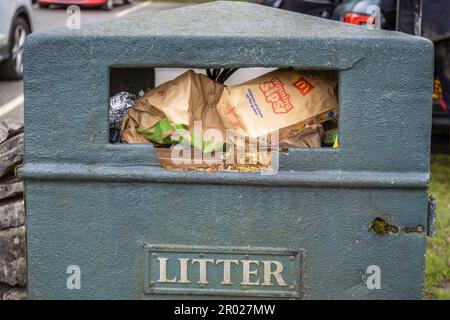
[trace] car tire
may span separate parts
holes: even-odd
[[[123,0],[123,3],[126,4],[132,4],[133,2],[133,0]]]
[[[49,5],[47,4],[43,4],[39,3],[39,8],[44,9],[48,9],[49,7]]]
[[[101,7],[103,9],[101,10],[111,11],[113,9],[114,5],[114,1],[112,0],[106,0],[105,4]]]
[[[23,57],[25,41],[26,36],[30,33],[30,27],[27,21],[21,17],[17,17],[12,26],[9,41],[9,58],[0,65],[0,77],[11,80],[17,80],[22,79],[23,75]]]

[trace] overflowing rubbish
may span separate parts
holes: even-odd
[[[226,86],[224,83],[237,69],[206,69],[206,75],[189,70],[174,79],[147,91],[139,99],[123,91],[110,99],[110,127],[121,136],[110,140],[126,143],[152,143],[163,167],[169,169],[189,169],[213,171],[220,170],[257,171],[270,168],[272,164],[272,151],[285,151],[291,148],[305,148],[338,147],[338,122],[337,77],[334,72],[320,71],[301,71],[290,68],[275,70],[256,78],[238,85]]]

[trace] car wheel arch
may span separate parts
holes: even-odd
[[[11,30],[15,20],[20,17],[21,18],[23,18],[27,23],[31,34],[33,31],[32,21],[30,15],[26,7],[22,6],[20,6],[16,11],[14,18],[11,22],[11,26],[10,30]]]

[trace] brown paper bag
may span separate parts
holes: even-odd
[[[300,71],[292,69],[278,69],[242,84],[226,87],[223,92],[217,107],[219,113],[227,129],[242,129],[250,137],[258,137],[296,124],[338,107],[338,103],[336,94],[337,80],[333,73],[321,71]]]
[[[150,105],[148,105],[141,100],[138,100],[134,106],[129,110],[127,114],[124,118],[121,127],[121,139],[123,143],[130,143],[139,144],[150,143],[150,141],[144,136],[138,133],[137,130],[139,128],[144,128],[150,130],[160,121],[164,118],[164,114]]]
[[[209,139],[206,130],[211,129],[219,130],[222,137],[225,137],[225,129],[216,108],[224,87],[223,85],[215,82],[204,75],[198,74],[191,70],[189,70],[173,80],[167,82],[145,93],[129,111],[122,124],[122,141],[128,143],[149,143],[148,139],[136,132],[138,128],[143,128],[149,131],[161,120],[166,117],[172,125],[182,125],[187,126],[190,133],[197,135],[199,133],[194,131],[194,121],[201,125],[201,132],[205,140]],[[190,138],[189,134],[186,138]]]
[[[280,141],[280,146],[282,149],[289,148],[321,148],[321,142],[323,134],[324,134],[322,126],[319,124],[314,124],[316,125],[307,126],[298,132],[292,133],[286,138]]]

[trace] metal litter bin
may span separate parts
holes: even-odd
[[[433,45],[428,40],[400,33],[370,29],[252,4],[226,1],[181,8],[130,19],[85,26],[80,30],[61,30],[30,35],[26,48],[25,81],[25,162],[19,172],[26,182],[28,292],[31,299],[119,298],[124,299],[230,298],[359,299],[417,299],[422,297],[425,245],[434,215],[428,197],[433,61]],[[153,84],[153,67],[209,68],[214,67],[291,67],[310,70],[338,70],[340,111],[339,149],[295,149],[279,156],[280,171],[272,176],[257,173],[174,171],[161,169],[154,150],[148,145],[110,144],[108,140],[108,101],[112,88],[135,88]]]

